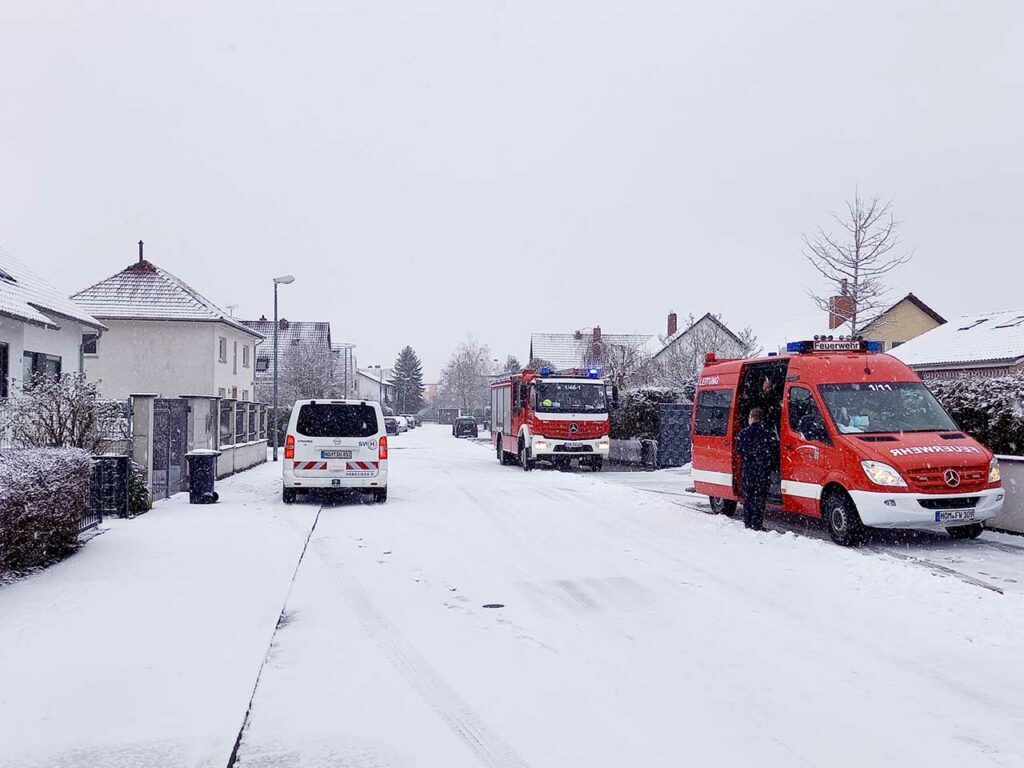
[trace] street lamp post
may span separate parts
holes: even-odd
[[[292,284],[295,278],[291,274],[273,278],[274,288],[273,341],[273,384],[272,407],[272,421],[273,443],[272,458],[273,462],[278,462],[278,421],[277,417],[278,395],[278,284]]]

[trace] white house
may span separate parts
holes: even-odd
[[[376,368],[357,368],[355,378],[353,396],[354,398],[380,402],[386,404],[394,402],[394,385],[391,379],[392,369]]]
[[[707,354],[712,353],[724,358],[746,357],[753,352],[743,340],[729,329],[716,315],[708,313],[690,322],[683,328],[678,327],[678,318],[675,312],[670,312],[667,321],[666,335],[659,350],[652,357],[652,377],[663,385],[681,387],[686,386],[701,370]]]
[[[106,329],[100,321],[37,276],[23,264],[0,248],[0,398],[16,396],[25,380],[35,373],[79,373],[82,369],[82,350],[83,334],[95,335]]]
[[[186,394],[228,397],[241,400],[254,400],[255,346],[263,336],[232,318],[203,295],[170,273],[143,259],[141,242],[139,260],[120,272],[74,295],[74,300],[106,325],[108,329],[97,338],[88,339],[83,349],[86,375],[91,379],[100,379],[100,391],[104,397],[121,399],[133,393],[156,393],[168,398]]]

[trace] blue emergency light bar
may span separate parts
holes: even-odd
[[[545,366],[541,368],[539,372],[542,377],[550,376],[552,372],[550,367]]]
[[[881,341],[847,337],[818,336],[811,340],[795,341],[787,343],[786,351],[792,353],[853,352],[859,352],[880,353],[884,351],[884,345]]]
[[[588,372],[589,378],[598,378],[600,373],[600,369],[595,367],[591,367]]]

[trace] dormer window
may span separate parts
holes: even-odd
[[[16,284],[17,280],[12,276],[8,273],[2,269],[0,269],[0,281],[6,282],[12,284]]]
[[[964,331],[972,329],[988,321],[988,318],[983,318],[976,320],[963,327],[958,328],[958,331]]]
[[[1010,328],[1019,326],[1024,323],[1024,315],[1020,315],[1015,318],[995,327],[996,328]]]

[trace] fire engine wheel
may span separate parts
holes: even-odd
[[[709,497],[710,505],[713,514],[723,514],[729,517],[733,516],[737,509],[737,502],[734,500],[729,500],[716,497]]]
[[[525,441],[521,440],[519,446],[519,461],[524,471],[530,472],[534,467],[534,460],[529,458],[528,450]]]
[[[984,530],[984,523],[974,523],[974,524],[952,527],[946,529],[949,536],[954,539],[974,539],[980,536]]]
[[[591,471],[596,472],[600,472],[602,468],[603,462],[602,457],[597,457],[592,459],[591,459],[589,464]]]
[[[822,500],[822,513],[827,523],[830,536],[835,543],[844,546],[856,546],[863,538],[864,528],[854,503],[845,493],[832,492]]]

